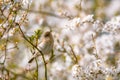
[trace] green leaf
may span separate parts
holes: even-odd
[[[37,39],[38,38],[41,36],[42,32],[39,28],[38,30],[35,31],[35,35]]]

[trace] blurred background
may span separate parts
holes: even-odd
[[[44,56],[47,63],[47,76],[48,80],[119,80],[120,78],[120,35],[120,0],[0,0],[0,79],[3,80],[46,80],[45,75],[45,68],[44,63],[41,56],[29,64],[28,61],[34,53],[38,51],[22,36],[24,34],[29,41],[35,45],[39,44],[37,42],[41,36],[41,34],[47,30],[52,30],[54,41],[54,47],[53,51],[54,55],[53,59],[49,59],[50,55]],[[23,33],[22,34],[19,27],[21,27]]]

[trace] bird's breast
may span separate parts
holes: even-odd
[[[44,54],[49,54],[51,51],[53,47],[53,43],[49,42],[41,42],[38,47],[40,48],[40,49],[43,53]]]

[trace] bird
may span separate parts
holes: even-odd
[[[52,31],[45,31],[47,32],[43,33],[42,37],[41,35],[40,41],[38,45],[38,47],[44,55],[48,55],[52,52],[54,44],[54,41],[53,36],[51,32]],[[36,52],[38,53],[33,54],[29,61],[27,62],[30,63],[37,57],[40,56],[40,53]]]

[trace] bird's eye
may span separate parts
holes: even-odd
[[[44,36],[47,37],[50,35],[50,32],[46,32]]]

